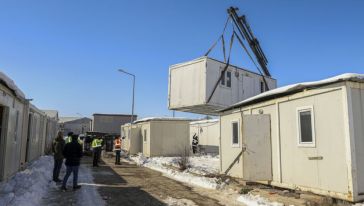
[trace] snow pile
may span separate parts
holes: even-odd
[[[6,75],[2,72],[0,70],[0,80],[5,83],[6,86],[15,92],[16,96],[21,98],[25,99],[25,95],[16,85],[12,79],[11,79]]]
[[[209,123],[218,123],[219,121],[219,119],[203,119],[205,120],[201,120],[190,122],[190,125],[202,124]]]
[[[187,170],[190,172],[202,175],[215,174],[219,174],[220,161],[219,156],[213,156],[208,155],[204,156],[197,156],[191,157],[189,158],[190,164],[190,168]]]
[[[133,122],[134,124],[142,122],[151,121],[194,121],[194,119],[187,118],[181,117],[148,117],[140,119],[139,119]]]
[[[188,172],[191,170],[178,171],[167,166],[169,165],[174,167],[178,167],[178,164],[177,164],[179,157],[159,157],[147,158],[143,156],[140,152],[137,156],[131,156],[130,158],[139,165],[158,171],[162,173],[166,176],[172,179],[189,184],[195,185],[201,187],[209,189],[218,189],[223,187],[223,183],[222,185],[217,178],[210,178],[201,176],[197,176]],[[195,169],[196,172],[199,169]]]
[[[12,178],[9,181],[0,183],[0,205],[39,205],[42,198],[47,192],[51,188],[56,188],[56,185],[53,181],[49,181],[52,179],[53,159],[51,156],[42,156],[37,160],[30,165],[26,170],[19,172]]]
[[[284,204],[275,202],[270,202],[266,199],[257,195],[245,194],[247,195],[242,195],[237,198],[237,201],[249,206],[284,206]]]
[[[260,94],[244,100],[221,110],[219,111],[225,111],[232,108],[249,104],[251,102],[261,99],[275,96],[276,95],[283,94],[291,92],[298,91],[302,90],[306,88],[310,88],[342,81],[350,81],[350,80],[354,81],[363,82],[364,80],[364,74],[348,73],[347,73],[340,75],[336,76],[326,79],[318,81],[306,82],[305,82],[294,84],[289,85],[277,88]]]
[[[197,206],[193,201],[186,199],[178,199],[170,197],[163,201],[169,206]]]

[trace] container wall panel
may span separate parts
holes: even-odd
[[[192,62],[181,66],[170,67],[169,92],[169,108],[172,109],[183,107],[205,104],[206,95],[205,90],[206,85],[205,82],[206,62],[203,58],[202,60]]]
[[[360,84],[356,84],[356,88],[350,88],[352,109],[353,127],[353,133],[355,141],[355,155],[357,168],[356,172],[357,176],[358,191],[359,195],[364,193],[364,83]]]

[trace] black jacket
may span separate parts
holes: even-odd
[[[70,166],[79,166],[80,164],[80,160],[82,156],[82,148],[80,144],[76,140],[66,144],[63,151],[63,156],[64,156],[66,160],[65,165]]]

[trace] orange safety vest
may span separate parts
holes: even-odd
[[[116,139],[115,141],[114,139],[114,148],[117,149],[121,149],[121,140],[120,139]]]

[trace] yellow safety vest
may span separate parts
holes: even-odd
[[[67,143],[73,142],[72,141],[72,137],[71,136],[67,136],[66,140],[64,141]],[[82,140],[78,138],[78,142],[79,144],[83,144],[83,141]]]
[[[67,136],[66,140],[64,141],[67,143],[73,142],[72,141],[72,137],[71,136]]]
[[[101,139],[102,140],[96,139],[95,138],[92,142],[92,148],[101,147],[102,145],[103,140]]]

